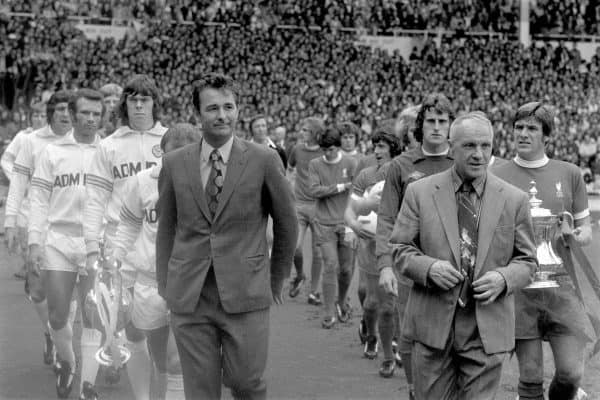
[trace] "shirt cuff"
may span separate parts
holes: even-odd
[[[38,245],[42,245],[42,237],[41,232],[35,231],[29,231],[28,238],[28,244],[31,245],[35,244]]]
[[[7,228],[12,228],[16,227],[16,221],[17,219],[15,215],[7,215],[5,216],[4,227]]]
[[[340,193],[344,191],[345,189],[345,185],[343,184],[336,184],[338,193]]]
[[[99,244],[97,240],[86,240],[86,254],[89,255],[96,253],[99,253],[100,249],[99,248]]]

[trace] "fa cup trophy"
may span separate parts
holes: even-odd
[[[556,288],[560,286],[557,282],[550,278],[561,269],[562,261],[555,253],[552,246],[552,240],[556,233],[559,226],[559,216],[553,215],[550,209],[540,208],[542,201],[536,197],[537,193],[536,185],[535,181],[530,181],[529,202],[530,206],[537,252],[538,268],[535,272],[533,282],[524,289]]]
[[[87,313],[96,326],[100,322],[101,327],[94,326],[105,334],[105,342],[98,350],[95,358],[102,365],[109,367],[107,377],[111,384],[119,381],[119,371],[129,359],[131,355],[130,351],[118,341],[120,332],[130,320],[132,303],[130,294],[122,285],[122,277],[119,270],[120,262],[106,256],[101,248],[100,256],[94,267],[95,272],[94,287],[87,295],[85,307]]]

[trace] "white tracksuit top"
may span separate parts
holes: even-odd
[[[162,154],[160,147],[160,142],[167,129],[157,122],[153,128],[144,132],[134,131],[127,126],[120,127],[110,136],[101,140],[97,151],[94,156],[86,179],[87,199],[84,214],[84,235],[88,254],[99,250],[99,242],[102,238],[103,230],[103,218],[107,221],[106,232],[108,236],[114,237],[119,219],[119,215],[125,193],[127,181],[141,171],[155,166],[160,162]]]
[[[91,162],[100,142],[100,137],[96,135],[94,142],[89,144],[78,143],[73,136],[72,130],[65,137],[46,146],[39,157],[36,169],[31,182],[30,193],[31,210],[29,224],[29,244],[41,244],[45,235],[44,228],[48,227],[48,232],[55,232],[65,236],[79,238],[78,252],[85,253],[83,237],[83,212],[86,200],[86,194],[85,181]],[[59,251],[61,246],[59,242]]]
[[[156,287],[155,254],[156,250],[155,246],[157,229],[157,222],[156,203],[158,199],[158,178],[161,166],[160,164],[152,168],[142,171],[134,178],[129,181],[127,191],[125,195],[120,213],[120,219],[114,244],[114,256],[121,261],[135,244],[136,261],[134,265],[138,273],[136,278],[138,282]]]
[[[23,204],[28,198],[27,192],[30,184],[30,180],[34,173],[38,159],[42,151],[49,144],[63,137],[55,134],[49,125],[31,133],[23,138],[19,151],[14,162],[13,170],[6,204],[5,217],[5,227],[15,227],[18,215]],[[24,206],[27,207],[28,203]]]

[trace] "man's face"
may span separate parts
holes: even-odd
[[[52,116],[51,123],[53,131],[58,134],[63,134],[70,130],[72,126],[71,117],[68,108],[68,102],[62,102],[56,104],[53,115]]]
[[[103,101],[106,111],[107,114],[114,110],[117,105],[119,101],[119,97],[115,95],[111,95],[104,97]]]
[[[514,123],[514,135],[517,146],[517,152],[520,157],[526,160],[531,161],[537,160],[543,158],[545,151],[545,145],[542,124],[536,119],[532,117],[530,117],[519,120]]]
[[[263,118],[259,118],[253,122],[251,127],[252,135],[255,141],[261,143],[266,139],[268,132],[267,123],[265,119]]]
[[[322,148],[323,151],[325,156],[328,161],[333,161],[338,157],[339,151],[339,147],[335,146],[331,146],[326,148]]]
[[[448,113],[441,113],[434,109],[425,111],[422,132],[423,130],[423,144],[431,146],[438,146],[446,143],[450,125]]]
[[[391,160],[390,145],[386,142],[381,140],[375,144],[374,153],[378,166],[380,166]]]
[[[92,136],[99,130],[102,114],[102,101],[96,101],[84,98],[77,99],[76,108],[76,112],[73,116],[73,128],[76,134],[87,136]]]
[[[465,120],[456,128],[457,130],[451,143],[455,167],[459,175],[466,180],[472,180],[484,175],[491,157],[493,136],[489,126],[482,122],[471,120]]]
[[[341,137],[341,147],[344,151],[349,152],[350,152],[354,150],[356,146],[356,137],[354,134],[350,133],[344,133]]]
[[[136,94],[127,96],[126,102],[128,119],[131,126],[135,127],[148,124],[149,121],[153,122],[153,112],[154,102],[151,96]]]
[[[280,126],[274,130],[274,140],[278,142],[282,142],[285,140],[286,134],[286,130],[284,127]]]
[[[300,138],[303,142],[307,143],[311,142],[313,138],[313,134],[312,133],[306,124],[304,124],[300,126]]]
[[[32,128],[35,129],[39,129],[43,127],[46,123],[47,119],[46,113],[41,111],[34,111],[31,116],[31,120]]]
[[[225,139],[232,136],[237,122],[238,114],[238,110],[234,94],[229,89],[223,89],[205,88],[199,93],[200,105],[199,116],[203,131],[203,136],[218,139]]]

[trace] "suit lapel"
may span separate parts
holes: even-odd
[[[434,201],[446,235],[455,259],[456,266],[460,265],[459,239],[458,232],[458,226],[457,209],[454,191],[452,185],[452,181],[450,173],[446,173],[444,178],[440,179],[436,185],[437,189],[434,193]]]
[[[214,218],[216,220],[224,208],[225,205],[231,196],[235,187],[237,184],[247,163],[247,155],[246,153],[247,147],[244,142],[234,137],[231,153],[228,161],[224,183],[223,189]]]
[[[200,170],[201,163],[200,156],[202,143],[197,144],[199,145],[190,146],[184,154],[184,160],[185,168],[191,187],[194,196],[193,196],[197,204],[204,216],[208,221],[212,221],[211,215],[206,200],[206,196],[203,188]]]
[[[505,197],[502,193],[502,186],[498,184],[497,178],[488,173],[486,185],[483,196],[480,214],[480,220],[478,230],[478,244],[474,276],[477,277],[481,270],[493,238],[493,233],[497,225],[503,210],[505,201]]]

